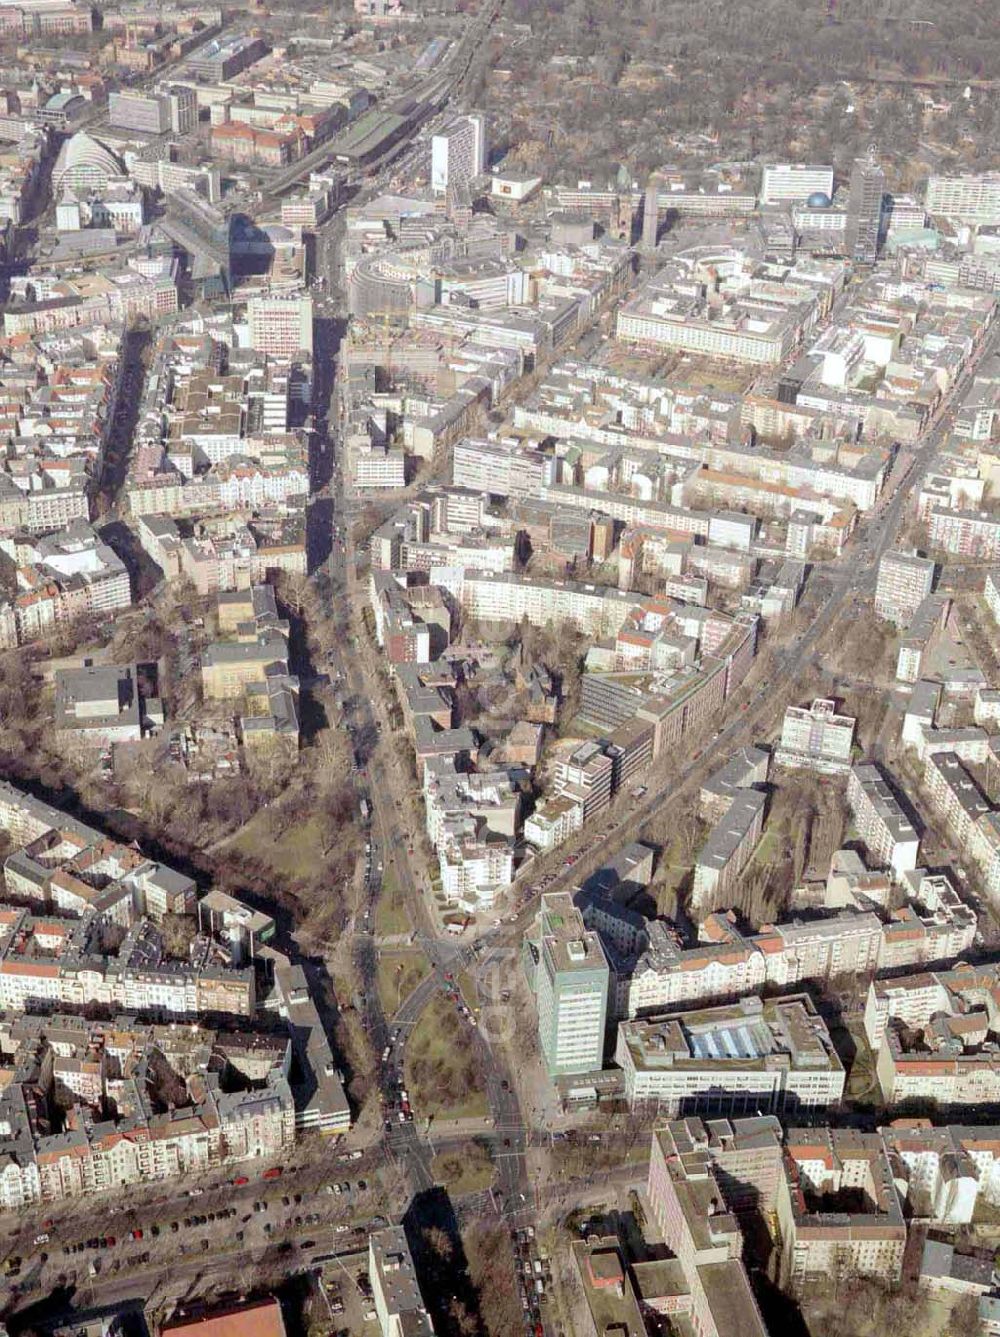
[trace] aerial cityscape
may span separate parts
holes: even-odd
[[[0,1337],[1000,1337],[1000,15],[982,0],[749,0],[624,0],[243,0],[0,0]]]

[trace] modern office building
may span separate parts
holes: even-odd
[[[525,967],[537,1001],[540,1045],[550,1076],[598,1071],[602,1066],[610,971],[598,935],[585,928],[581,912],[574,906],[570,893],[544,894],[532,929],[525,938]]]
[[[654,173],[649,180],[645,195],[643,218],[642,244],[644,249],[651,251],[655,251],[658,239],[659,213],[659,182],[657,177]]]
[[[827,202],[833,199],[834,187],[834,172],[831,166],[794,163],[795,164],[768,164],[763,167],[760,201],[762,205],[771,205],[789,202],[797,203],[808,202],[812,199],[819,205],[818,196],[823,195]]]
[[[848,197],[846,238],[849,257],[858,263],[871,264],[877,259],[881,239],[883,200],[885,189],[885,176],[874,155],[874,150],[870,150],[868,156],[854,160],[851,172]]]
[[[431,185],[434,192],[441,195],[457,185],[468,182],[485,171],[486,159],[486,125],[484,115],[473,114],[458,117],[431,139]]]
[[[191,88],[181,85],[163,86],[154,93],[146,94],[130,90],[111,92],[108,103],[110,125],[130,131],[153,135],[160,135],[170,131],[184,135],[196,127],[198,116],[195,91]]]
[[[156,95],[146,95],[136,92],[125,91],[111,93],[108,100],[109,114],[109,124],[131,131],[159,135],[170,129],[170,107],[166,99]]]
[[[232,78],[267,55],[270,48],[262,38],[248,34],[235,36],[228,39],[216,38],[207,45],[199,48],[185,63],[186,72],[197,79],[212,83],[219,83]]]
[[[728,1116],[826,1109],[841,1099],[846,1075],[825,1025],[807,994],[798,994],[763,1001],[753,994],[729,1005],[669,1013],[663,1016],[619,1022],[615,1058],[623,1073],[625,1098],[629,1105],[655,1104],[666,1115],[716,1113]]]
[[[582,802],[584,822],[595,817],[609,805],[614,787],[614,764],[600,744],[594,741],[587,741],[579,745],[573,753],[557,762],[556,773],[556,792]]]
[[[979,226],[1000,224],[1000,171],[981,174],[970,174],[951,177],[936,175],[929,177],[925,202],[927,212],[957,219],[966,224]]]
[[[273,357],[293,359],[303,352],[311,356],[313,349],[313,302],[309,294],[295,294],[290,296],[263,296],[252,298],[247,307],[251,348]]]
[[[186,134],[195,129],[198,121],[198,111],[196,95],[193,88],[180,84],[160,87],[158,95],[166,101],[169,114],[169,127],[172,132],[179,134]]]
[[[207,263],[217,265],[221,280],[227,288],[231,277],[232,255],[232,219],[191,188],[179,187],[171,190],[167,200],[167,213],[162,223],[165,232],[193,256],[200,257]]]

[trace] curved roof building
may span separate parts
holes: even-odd
[[[81,189],[103,189],[110,180],[123,179],[127,174],[124,164],[106,145],[84,131],[79,131],[64,142],[53,169],[52,188],[54,196],[60,196],[67,185],[74,191]]]

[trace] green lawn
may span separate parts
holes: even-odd
[[[846,1099],[871,1103],[880,1097],[875,1067],[875,1057],[867,1041],[862,1022],[852,1020],[848,1025],[831,1026],[831,1036],[838,1054],[848,1071],[845,1092]]]
[[[766,867],[774,861],[780,847],[781,839],[779,832],[769,828],[765,830],[751,859],[751,864]]]
[[[479,1004],[478,993],[475,981],[467,971],[463,971],[457,976],[456,981],[463,1000],[468,1008],[474,1013],[478,1012]]]
[[[471,1141],[463,1146],[436,1156],[432,1164],[432,1171],[435,1181],[441,1184],[453,1195],[478,1192],[488,1189],[493,1179],[493,1163],[487,1149],[477,1142]]]
[[[403,893],[392,870],[388,869],[384,875],[375,915],[375,931],[377,937],[392,937],[412,933],[412,923],[406,907]]]
[[[270,865],[280,877],[290,880],[312,880],[318,867],[325,862],[319,823],[313,818],[307,818],[276,836],[268,811],[262,808],[227,843],[228,847],[248,857]]]
[[[458,1013],[454,1003],[436,994],[423,1012],[408,1041],[405,1053],[405,1073],[413,1109],[417,1118],[481,1118],[488,1113],[482,1073],[471,1044],[471,1027]]]
[[[388,1018],[395,1013],[401,1003],[430,972],[430,965],[425,955],[418,949],[380,951],[377,969],[377,988],[384,1012]]]

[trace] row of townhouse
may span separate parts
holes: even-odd
[[[687,1272],[694,1261],[677,1226],[687,1217],[702,1248],[734,1244],[737,1258],[740,1223],[762,1218],[776,1223],[781,1245],[780,1281],[798,1293],[834,1274],[841,1278],[868,1277],[890,1286],[899,1282],[911,1222],[951,1227],[970,1223],[978,1205],[995,1206],[1000,1197],[1000,1130],[996,1125],[932,1127],[925,1119],[910,1120],[865,1132],[840,1128],[783,1126],[776,1117],[767,1116],[705,1119],[695,1116],[673,1120],[653,1131],[647,1197],[655,1219],[676,1256],[682,1261],[691,1294],[690,1309],[698,1303],[698,1289]],[[745,1304],[729,1329],[713,1319],[711,1283],[704,1294],[706,1318],[699,1330],[720,1335],[755,1332],[751,1303]]]
[[[241,514],[227,517],[218,525],[199,525],[193,537],[183,538],[175,522],[166,515],[142,515],[137,524],[139,543],[168,579],[183,577],[189,580],[200,596],[245,589],[274,577],[277,572],[305,575],[307,570],[304,516],[294,514],[259,517],[247,522]]]
[[[46,286],[51,295],[38,300],[29,300],[7,306],[4,313],[4,334],[8,337],[23,335],[33,336],[83,326],[129,323],[138,319],[155,320],[175,313],[178,309],[178,290],[173,279],[163,275],[151,277],[127,269],[118,273],[83,276],[79,278],[54,280]]]
[[[288,1079],[291,1052],[287,1034],[222,1033],[203,1027],[185,1027],[183,1033],[135,1022],[127,1016],[102,1024],[56,1013],[48,1017],[23,1018],[0,1027],[0,1047],[10,1078],[0,1096],[0,1207],[16,1210],[211,1170],[281,1153],[295,1138],[295,1110]],[[50,1101],[57,1101],[66,1109],[63,1128],[54,1132],[46,1115]],[[224,1068],[239,1079],[229,1090]]]
[[[995,1104],[1000,1100],[1000,1045],[997,1041],[997,1004],[1000,993],[996,964],[973,968],[961,962],[950,969],[875,981],[869,988],[864,1017],[866,1035],[876,1055],[876,1073],[885,1103],[896,1105],[911,1102],[929,1103],[942,1109]]]
[[[0,604],[0,644],[8,647],[36,640],[58,625],[89,618],[97,621],[132,605],[131,579],[123,562],[87,522],[79,519],[60,532],[37,539],[22,537],[0,538],[0,550],[14,565],[14,598]]]
[[[302,448],[283,449],[267,460],[233,457],[202,475],[190,479],[169,463],[164,446],[141,447],[124,489],[131,515],[136,518],[149,515],[196,516],[221,512],[252,511],[281,505],[301,505],[310,490],[306,452]]]
[[[255,999],[254,972],[235,968],[210,939],[201,938],[186,962],[172,961],[164,949],[159,926],[166,916],[193,914],[197,890],[193,879],[114,840],[34,797],[6,784],[0,786],[0,823],[12,846],[3,863],[3,888],[9,902],[0,909],[0,1008],[25,1012],[41,1002],[83,1007],[90,1004],[191,1016],[205,1011],[251,1016]],[[102,933],[108,924],[125,933],[115,951],[106,950]]]
[[[187,963],[167,959],[156,927],[141,918],[130,928],[118,950],[110,953],[101,947],[101,911],[93,908],[77,919],[33,915],[27,908],[0,909],[0,1008],[13,1012],[29,1011],[40,1006],[95,1007],[177,1017],[219,1014],[252,1017],[255,1005],[254,973],[251,969],[234,967],[204,944],[198,958]]]
[[[740,931],[733,914],[712,913],[702,924],[699,942],[686,947],[665,921],[654,920],[643,929],[641,950],[619,962],[614,987],[620,1012],[631,1017],[686,1003],[736,997],[768,987],[781,988],[851,976],[865,977],[899,968],[952,960],[973,947],[977,930],[975,913],[963,904],[946,876],[919,870],[908,890],[913,899],[888,913],[873,901],[818,917],[768,925],[752,935]]]

